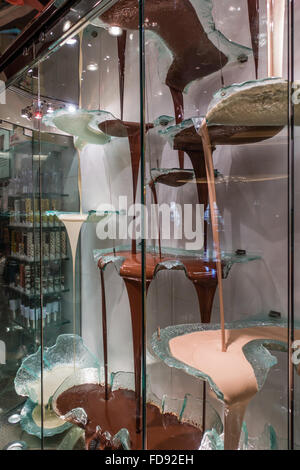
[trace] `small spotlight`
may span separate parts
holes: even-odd
[[[42,119],[42,112],[40,111],[35,111],[34,116],[35,119],[40,120]]]
[[[67,45],[73,45],[77,43],[77,40],[74,38],[69,38],[66,42]]]
[[[54,109],[51,103],[48,103],[47,106],[47,112],[48,114],[52,114],[54,111]]]
[[[63,31],[65,32],[69,30],[71,26],[71,22],[69,20],[65,21],[65,22],[63,26]]]
[[[72,113],[73,113],[77,110],[76,109],[75,105],[69,105],[68,107],[68,111]]]
[[[28,117],[27,113],[27,109],[25,108],[21,110],[21,117],[23,118],[27,118]]]
[[[121,28],[118,26],[110,26],[108,29],[108,33],[113,36],[121,36],[123,32],[122,28]]]
[[[87,70],[92,71],[97,71],[98,69],[98,64],[94,62],[91,63],[87,65]]]

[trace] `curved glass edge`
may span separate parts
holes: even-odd
[[[158,130],[158,133],[168,140],[169,143],[173,143],[175,136],[183,130],[194,126],[193,118],[189,118],[184,120],[181,123],[173,125],[167,126],[165,128],[161,129]],[[201,140],[201,138],[199,135],[199,140]]]
[[[46,211],[45,214],[47,216],[53,216],[58,217],[59,221],[64,222],[64,218],[67,221],[81,221],[84,223],[97,223],[106,218],[116,215],[124,215],[125,212],[121,211],[116,211],[104,210],[106,211],[91,210],[86,213],[74,212],[65,212],[55,211]]]
[[[257,437],[250,437],[249,435],[247,425],[243,421],[241,437],[239,445],[238,450],[278,450],[278,442],[276,433],[274,429],[270,424],[266,424],[263,431],[261,435]],[[224,438],[223,434],[218,433],[216,429],[211,429],[213,430],[206,431],[203,437],[199,451],[200,450],[224,450]]]
[[[99,125],[100,124],[107,121],[114,120],[120,121],[121,120],[108,111],[100,110],[94,110],[76,109],[72,110],[64,109],[59,109],[50,114],[46,114],[43,118],[42,121],[44,125],[56,128],[63,132],[73,135],[75,142],[75,148],[82,149],[87,144],[105,145],[115,139],[127,137],[114,137],[100,130]],[[153,127],[163,127],[174,120],[174,117],[163,115],[155,119],[153,123]],[[60,118],[68,118],[62,121],[61,122]],[[71,125],[69,121],[71,118]]]
[[[89,143],[91,144],[102,145],[109,143],[112,138],[100,130],[97,126],[98,119],[103,112],[98,110],[92,110],[76,109],[72,110],[64,109],[59,109],[50,114],[46,114],[43,118],[42,121],[44,125],[54,127],[73,136],[73,137],[77,139],[75,143],[77,148],[80,148]],[[67,118],[71,119],[71,126],[68,120]],[[64,118],[61,123],[60,118]]]
[[[78,368],[95,367],[99,367],[99,361],[84,344],[83,340],[80,336],[72,334],[63,334],[58,337],[54,346],[48,348],[44,348],[43,353],[43,365],[44,371],[49,371],[59,366],[73,366]],[[28,396],[33,403],[37,403],[38,399],[35,384],[40,380],[41,372],[41,347],[39,347],[37,352],[25,358],[17,372],[14,382],[16,393],[22,396]]]
[[[213,4],[212,0],[200,0],[197,4],[197,10],[198,16],[203,28],[207,35],[209,39],[214,45],[218,49],[227,56],[230,62],[238,60],[242,55],[248,56],[254,53],[253,52],[252,49],[229,40],[218,30],[216,29],[215,24],[213,17]]]
[[[280,83],[285,84],[289,84],[286,80],[279,77],[267,77],[262,79],[245,81],[240,83],[234,83],[230,85],[223,87],[215,92],[211,101],[208,108],[208,111],[218,103],[232,94],[240,90],[253,88],[259,85],[270,85]]]
[[[131,247],[128,245],[123,245],[114,248],[96,249],[93,250],[93,255],[95,263],[99,263],[100,259],[103,269],[110,263],[114,264],[118,273],[119,273],[121,267],[126,258],[118,254],[120,253],[130,251]],[[189,257],[206,262],[216,262],[217,259],[213,250],[203,251],[204,250],[199,251],[179,249],[170,247],[161,247],[161,253],[164,255]],[[263,259],[260,254],[248,253],[240,255],[236,253],[227,253],[223,252],[221,255],[221,259],[223,266],[223,276],[225,280],[228,277],[230,270],[234,264],[239,264]],[[186,271],[183,261],[171,259],[169,260],[158,261],[157,265],[155,269],[154,276],[160,269],[181,269]],[[149,246],[145,249],[148,254],[159,255],[159,248],[155,246]],[[140,252],[140,247],[137,247],[137,251]]]
[[[170,340],[176,337],[199,331],[203,331],[220,330],[220,324],[185,324],[166,327],[160,331],[159,338],[156,331],[151,338],[151,346],[153,351],[164,363],[170,367],[182,370],[188,374],[200,379],[208,382],[209,386],[216,395],[218,399],[224,402],[224,395],[214,382],[211,377],[201,371],[189,366],[173,357],[170,351],[169,344]],[[243,349],[246,358],[250,363],[253,368],[257,381],[259,389],[263,386],[269,371],[272,366],[277,363],[277,359],[269,353],[269,349],[276,350],[287,351],[287,343],[270,339],[250,341]],[[224,324],[226,329],[240,329],[253,327],[276,326],[287,328],[287,321],[281,319],[259,318],[233,322]]]
[[[221,89],[215,93],[208,107],[206,119],[208,125],[244,125],[253,126],[257,125],[253,117],[247,118],[247,112],[243,120],[235,118],[231,119],[227,116],[228,110],[224,119],[220,119],[219,115],[222,111],[222,107],[233,106],[231,99],[235,96],[236,100],[242,100],[243,96],[238,94],[254,89],[261,88],[262,91],[253,102],[253,112],[256,112],[257,120],[260,116],[260,123],[262,119],[258,112],[258,107],[261,102],[261,94],[268,93],[273,89],[276,94],[272,102],[272,106],[266,107],[266,115],[263,121],[260,125],[267,126],[283,126],[287,124],[288,98],[288,81],[281,78],[274,78],[270,77],[264,79],[232,84],[232,85]],[[295,103],[295,124],[299,126],[299,115],[297,103]],[[293,82],[293,89],[299,89],[300,82]],[[242,102],[238,103],[241,107]],[[267,116],[270,116],[269,121]]]
[[[30,435],[34,435],[40,439],[42,438],[41,427],[37,425],[33,419],[33,412],[37,405],[37,404],[28,399],[25,404],[21,411],[20,418],[21,416],[20,422],[21,428]],[[43,437],[51,437],[64,432],[73,426],[71,423],[66,423],[62,421],[61,425],[54,428],[43,428]]]

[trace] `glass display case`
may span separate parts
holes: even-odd
[[[298,125],[300,121],[297,40],[300,6],[298,0],[133,0],[69,1],[48,4],[0,57],[0,73],[5,85],[0,104],[0,293],[0,449],[109,450],[257,450],[296,449],[300,444],[298,381],[300,333],[298,314]]]

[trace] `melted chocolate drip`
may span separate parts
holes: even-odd
[[[120,108],[120,112],[121,120],[123,120],[124,97],[124,90],[125,68],[125,54],[126,46],[127,32],[125,31],[124,30],[122,35],[117,37],[118,54],[119,72],[119,76]]]
[[[198,197],[199,204],[203,204],[205,212],[208,202],[208,187],[207,183],[203,182],[200,183],[200,180],[206,181],[206,170],[204,156],[203,147],[201,139],[198,134],[195,137],[189,128],[188,127],[189,133],[184,133],[184,138],[181,133],[187,130],[186,129],[177,135],[181,138],[178,138],[176,135],[174,142],[174,148],[180,150],[184,150],[188,155],[191,161],[196,179],[198,181],[197,185],[197,189]],[[206,221],[204,221],[204,248],[206,251],[207,245],[207,232],[208,230]],[[190,139],[191,132],[192,134],[192,139]],[[192,145],[190,141],[190,140],[192,140]]]
[[[174,59],[168,71],[165,83],[169,87],[173,100],[176,123],[180,123],[183,119],[183,97],[182,93],[187,85],[194,80],[202,78],[221,69],[228,61],[227,57],[212,44],[203,28],[195,10],[189,0],[148,0],[145,4],[145,28],[158,34],[172,53]],[[110,25],[116,25],[126,30],[139,29],[139,8],[136,0],[121,0],[101,16],[102,21]],[[178,154],[180,168],[184,168],[184,152],[179,149]]]
[[[105,384],[105,398],[107,401],[108,397],[108,354],[107,327],[107,322],[106,299],[106,295],[104,275],[103,269],[100,269],[101,288],[102,300],[102,325],[103,347],[104,362]]]
[[[151,182],[150,187],[155,205],[158,206],[158,200],[157,195],[156,186],[154,182]],[[158,232],[159,230],[158,236],[159,252],[159,256],[160,260],[162,259],[161,246],[161,233],[160,226],[160,222],[158,219]]]
[[[127,122],[119,120],[108,120],[99,124],[99,129],[108,135],[116,137],[128,137],[129,144],[130,150],[131,162],[133,185],[133,200],[135,203],[136,197],[137,186],[139,167],[140,161],[141,139],[141,128],[140,123],[132,122]],[[132,253],[135,254],[136,252],[136,240],[132,239]],[[153,128],[153,124],[146,124],[145,129],[146,133],[149,129]]]
[[[252,46],[255,64],[256,80],[258,77],[258,70],[259,48],[259,0],[248,0],[248,9],[249,21],[251,37]]]
[[[136,409],[135,413],[136,419],[136,432],[141,433],[142,400],[141,389],[141,371],[142,349],[142,317],[143,319],[142,310],[142,283],[140,279],[132,279],[124,277],[124,281],[126,286],[130,305],[132,328],[133,345],[134,363],[135,387],[135,391]],[[148,292],[149,283],[146,283],[146,288]]]
[[[208,202],[208,187],[207,183],[200,183],[201,178],[202,180],[207,181],[205,164],[203,150],[193,151],[188,149],[186,152],[190,158],[194,171],[197,182],[199,180],[197,184],[197,188],[198,198],[199,204],[203,204],[204,208],[204,213],[206,209]],[[207,244],[208,230],[207,222],[208,221],[204,220],[204,250],[208,249],[207,248]]]
[[[142,448],[142,442],[141,433],[136,433],[136,406],[135,393],[131,391],[119,389],[109,394],[109,400],[105,401],[105,394],[104,387],[96,384],[86,384],[72,387],[61,394],[57,400],[57,408],[60,414],[64,415],[68,412],[77,407],[82,407],[88,415],[88,422],[85,428],[86,444],[86,448],[98,448],[100,439],[97,433],[97,426],[100,426],[112,435],[115,435],[121,428],[125,428],[129,431],[131,442],[131,449],[136,450]],[[148,403],[146,410],[146,420],[147,448],[152,450],[195,450],[199,449],[201,442],[203,433],[199,428],[188,423],[182,422],[174,415],[170,413],[162,414],[159,408],[152,404]]]
[[[141,414],[142,410],[141,385],[142,326],[142,273],[141,254],[134,254],[130,252],[120,252],[120,255],[126,259],[120,269],[120,274],[125,283],[129,300],[131,316],[133,344],[134,363],[135,385],[136,411],[135,409],[136,423],[136,431],[140,433],[141,427]],[[201,322],[206,323],[210,323],[213,300],[217,285],[216,274],[216,264],[212,261],[206,261],[179,256],[170,256],[160,257],[146,254],[146,295],[157,266],[161,261],[174,260],[179,260],[184,264],[188,278],[193,282],[197,293],[199,304],[201,318]],[[104,267],[101,258],[97,264],[102,273]],[[105,289],[105,285],[101,288]]]
[[[184,107],[183,96],[182,91],[169,87],[171,94],[173,102],[174,107],[175,119],[176,124],[180,124],[182,122],[184,114]],[[184,168],[184,153],[182,150],[178,150],[179,168],[182,169]]]

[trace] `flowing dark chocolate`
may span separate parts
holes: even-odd
[[[258,71],[259,49],[259,0],[248,0],[248,12],[250,29],[252,46],[255,64],[256,80],[258,77]]]
[[[141,416],[142,408],[141,385],[142,329],[142,321],[143,317],[142,306],[142,271],[141,254],[135,254],[128,251],[114,254],[121,256],[125,259],[120,269],[120,274],[125,283],[128,295],[130,307],[133,343],[135,386],[136,409],[135,413],[136,417],[136,429],[139,433],[141,429]],[[159,263],[167,261],[181,261],[185,268],[187,276],[194,284],[198,298],[200,312],[201,322],[206,323],[210,323],[214,295],[217,287],[216,270],[215,262],[187,257],[171,255],[161,256],[146,254],[146,294],[154,276]],[[102,258],[99,259],[98,266],[101,272],[103,272],[104,266]],[[160,269],[165,269],[162,264]],[[105,283],[102,288],[105,288]]]
[[[184,114],[183,97],[182,93],[187,85],[194,80],[202,78],[219,70],[229,61],[226,56],[213,45],[202,26],[195,10],[189,0],[148,0],[145,4],[145,28],[159,35],[173,55],[173,61],[167,73],[165,82],[171,92],[174,108],[176,124],[183,120]],[[112,26],[118,26],[125,30],[137,30],[139,26],[139,3],[135,0],[121,0],[100,16],[103,22]],[[178,150],[179,167],[184,168],[184,154],[183,150]]]
[[[75,408],[82,407],[88,416],[88,422],[85,428],[86,444],[87,450],[91,447],[97,449],[107,445],[111,445],[102,433],[97,432],[98,426],[113,436],[122,428],[126,428],[129,432],[131,441],[131,449],[137,450],[142,448],[142,434],[136,432],[136,397],[133,391],[119,389],[109,393],[109,399],[105,401],[105,391],[103,386],[95,384],[86,384],[73,387],[63,392],[58,398],[56,406],[62,416]],[[146,410],[146,421],[145,425],[147,438],[147,448],[152,450],[199,450],[203,434],[200,428],[184,422],[180,422],[177,416],[170,413],[162,414],[159,408],[153,404],[147,403]]]
[[[180,124],[183,121],[184,117],[184,107],[183,94],[181,90],[178,90],[172,87],[169,87],[171,94],[173,102],[175,116],[175,120],[176,124]],[[182,150],[178,150],[178,154],[179,168],[182,169],[184,168],[184,153]]]
[[[107,401],[108,397],[108,352],[107,329],[107,321],[106,298],[106,294],[104,274],[103,270],[101,268],[100,273],[101,286],[102,304],[102,326],[103,348],[104,365],[105,385],[105,398]]]
[[[151,182],[150,187],[152,194],[153,200],[155,205],[158,207],[158,200],[157,195],[156,186],[154,182]],[[161,235],[160,224],[158,220],[158,232],[159,230],[158,237],[159,254],[159,258],[162,259],[161,246]]]
[[[108,135],[115,137],[128,137],[129,144],[130,150],[131,162],[133,185],[133,200],[135,203],[136,197],[137,186],[139,167],[140,162],[141,142],[141,128],[140,123],[132,122],[127,122],[116,119],[114,120],[106,120],[99,124],[99,129]],[[132,239],[132,252],[136,254],[136,240]],[[146,124],[145,129],[146,133],[149,129],[153,128],[153,124]]]
[[[119,82],[120,104],[120,115],[122,121],[123,119],[124,97],[124,93],[125,73],[125,54],[126,46],[127,32],[125,31],[124,30],[122,35],[117,37],[118,58],[119,72]]]

